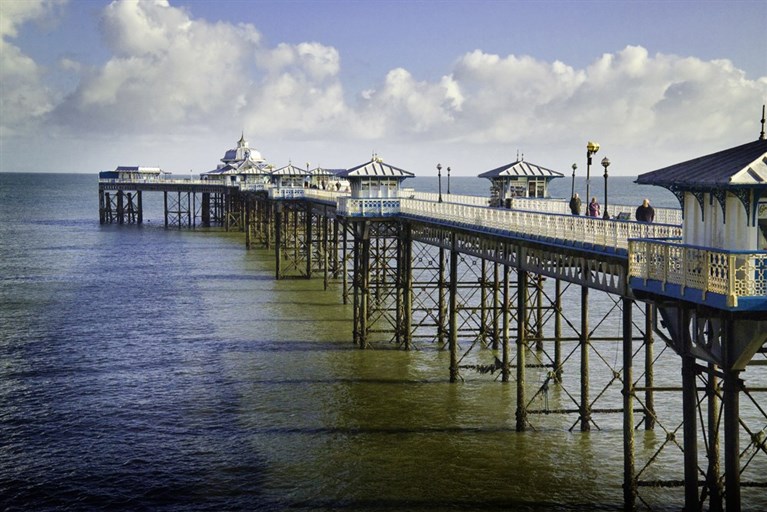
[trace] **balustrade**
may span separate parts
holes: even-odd
[[[686,288],[700,290],[704,301],[707,293],[714,293],[725,296],[729,307],[738,307],[738,298],[753,297],[767,297],[767,251],[731,251],[687,245],[664,240],[629,240],[629,277],[642,278],[645,283],[649,280],[659,281],[663,289],[669,284],[678,285],[683,293]]]

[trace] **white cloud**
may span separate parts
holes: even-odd
[[[510,157],[517,147],[529,154],[547,154],[540,164],[556,168],[555,154],[580,154],[585,140],[596,139],[605,147],[622,148],[633,154],[670,154],[682,146],[695,155],[748,141],[757,134],[756,111],[767,98],[767,77],[750,80],[728,60],[706,60],[660,53],[652,55],[642,46],[628,46],[619,51],[596,56],[591,64],[580,69],[558,60],[551,62],[524,55],[498,55],[476,50],[462,55],[435,80],[419,78],[418,71],[395,67],[364,91],[344,91],[341,52],[318,41],[266,46],[254,25],[205,21],[165,1],[145,2],[126,0],[113,2],[103,11],[100,28],[113,56],[101,65],[86,65],[68,56],[59,59],[59,67],[80,81],[66,97],[43,86],[45,70],[11,42],[25,22],[46,17],[58,7],[56,2],[4,2],[0,25],[1,43],[2,117],[0,127],[2,138],[20,137],[41,126],[68,134],[68,144],[80,139],[90,146],[102,137],[120,135],[121,140],[173,140],[219,138],[219,133],[228,133],[234,142],[242,129],[265,154],[280,158],[259,142],[304,145],[332,154],[333,148],[363,146],[366,153],[377,148],[396,158],[386,146],[413,148],[411,154],[434,152],[458,151],[468,161],[470,150],[484,158]],[[306,155],[333,165],[331,157]]]
[[[43,83],[45,70],[10,41],[18,36],[19,27],[29,22],[42,20],[64,3],[60,0],[20,1],[3,1],[0,7],[0,80],[0,103],[3,112],[0,118],[0,136],[4,137],[24,134],[35,128],[40,119],[53,108],[54,100],[53,94]]]

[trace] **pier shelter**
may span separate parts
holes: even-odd
[[[350,185],[351,197],[339,198],[339,214],[349,216],[387,216],[399,213],[400,203],[400,185],[405,179],[414,176],[414,174],[384,162],[380,157],[374,156],[370,161],[339,173],[337,177],[347,180]]]
[[[271,180],[270,197],[275,198],[295,198],[304,196],[304,184],[306,180],[310,175],[309,171],[293,165],[290,162],[288,165],[272,171],[271,174]]]
[[[161,179],[167,178],[171,173],[163,171],[158,167],[128,166],[119,166],[113,171],[101,171],[99,174],[99,179],[104,180],[135,181],[155,181]]]
[[[663,186],[674,193],[682,205],[684,217],[681,239],[634,239],[629,241],[629,283],[635,296],[656,306],[662,323],[670,335],[666,342],[682,359],[685,501],[690,510],[699,508],[702,487],[714,507],[721,510],[723,499],[727,510],[740,510],[742,461],[738,454],[747,452],[754,442],[764,448],[764,439],[744,435],[739,421],[741,395],[753,400],[743,375],[767,343],[767,248],[764,241],[764,228],[767,193],[767,140],[761,138],[756,141],[640,175],[636,183]],[[713,439],[719,439],[721,427],[724,441],[724,477],[719,474],[720,454],[718,444],[708,443],[705,448],[708,467],[700,467],[698,432]],[[702,401],[707,401],[708,421],[696,409],[703,408]],[[721,400],[723,415],[723,427],[718,420]],[[705,389],[704,400],[697,394],[702,385]],[[705,482],[699,483],[700,475],[705,475]]]
[[[269,183],[270,170],[260,152],[250,147],[243,134],[237,143],[237,147],[227,150],[216,169],[200,174],[200,179],[225,183],[240,183],[254,185],[265,185]]]
[[[491,206],[505,206],[510,209],[514,197],[539,198],[549,197],[548,188],[549,182],[555,178],[563,177],[563,174],[526,161],[523,159],[479,174],[479,178],[488,178],[491,183]]]
[[[318,167],[311,170],[307,183],[310,188],[314,188],[342,192],[346,191],[347,187],[349,187],[349,181],[339,178],[338,174],[344,171],[346,169],[330,169]]]

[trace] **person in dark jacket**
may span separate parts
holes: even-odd
[[[582,204],[580,199],[578,193],[575,193],[573,197],[571,199],[569,205],[571,211],[573,215],[580,215],[581,208],[581,204]]]
[[[642,222],[652,223],[654,220],[654,209],[650,204],[649,199],[645,198],[643,201],[642,205],[637,208],[635,215],[637,221]]]

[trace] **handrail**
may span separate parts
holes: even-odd
[[[662,238],[681,237],[681,227],[667,224],[654,224],[579,216],[482,207],[449,203],[443,203],[402,198],[400,208],[401,214],[441,221],[459,226],[467,226],[486,230],[516,234],[533,238],[545,238],[571,244],[598,246],[611,250],[628,250],[628,239],[633,238]]]

